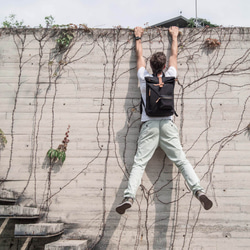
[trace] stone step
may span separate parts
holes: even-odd
[[[45,250],[86,250],[87,248],[87,240],[59,240],[45,245]]]
[[[63,233],[64,228],[64,224],[62,223],[39,223],[35,224],[16,224],[14,233],[15,237],[51,237],[59,235]]]
[[[24,219],[31,219],[38,218],[39,216],[39,209],[37,208],[30,207],[26,207],[15,205],[14,206],[8,205],[0,205],[0,218],[14,218],[19,219],[17,218]]]
[[[0,202],[10,203],[14,203],[16,202],[18,198],[18,194],[15,192],[8,190],[2,189],[0,192]]]

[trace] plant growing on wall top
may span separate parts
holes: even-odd
[[[66,155],[67,145],[69,141],[68,136],[69,138],[69,133],[70,125],[69,125],[65,134],[65,136],[62,142],[63,143],[59,145],[57,149],[54,149],[52,148],[48,150],[47,155],[54,163],[58,161],[61,161],[63,164],[66,158]]]
[[[46,16],[45,19],[46,24],[46,28],[48,28],[52,27],[53,23],[55,22],[54,17],[50,15],[51,16]]]
[[[9,17],[5,18],[5,19],[2,24],[3,26],[3,28],[21,28],[26,26],[23,26],[23,23],[25,22],[16,20],[16,15],[14,14],[10,14]]]

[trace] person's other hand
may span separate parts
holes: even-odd
[[[179,28],[175,26],[171,26],[169,29],[169,34],[173,37],[177,37],[179,33]]]

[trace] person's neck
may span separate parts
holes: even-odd
[[[157,74],[156,72],[152,74],[158,77],[161,77],[163,73],[162,69],[161,71],[157,71]]]

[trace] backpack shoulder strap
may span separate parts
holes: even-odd
[[[140,109],[140,114],[142,114],[142,109],[143,111],[142,105],[144,108],[145,109],[146,109],[145,104],[141,95]]]

